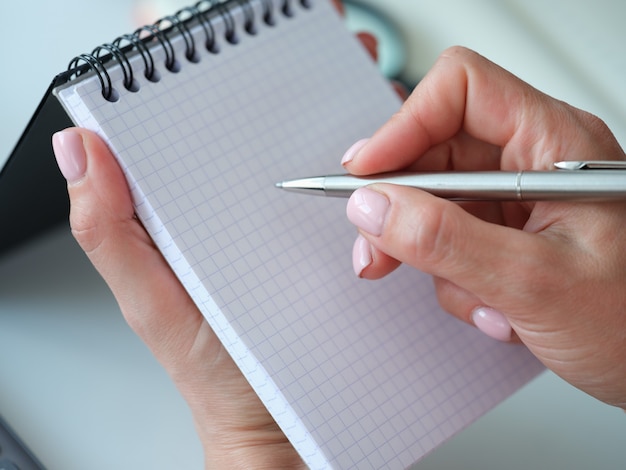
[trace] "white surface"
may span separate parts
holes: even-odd
[[[202,456],[189,413],[170,381],[138,339],[127,329],[106,287],[89,266],[67,232],[61,231],[0,260],[0,410],[50,469],[202,468]],[[468,45],[510,69],[539,88],[602,116],[611,126],[622,143],[626,142],[625,102],[623,85],[626,33],[620,22],[625,17],[626,3],[619,1],[573,2],[562,0],[493,1],[431,0],[427,1],[385,0],[385,6],[409,41],[410,73],[419,77],[432,63],[441,49],[453,44]],[[623,468],[626,457],[626,416],[619,411],[598,403],[547,373],[426,458],[415,468],[424,469],[548,468],[601,469]],[[62,3],[67,15],[60,18],[57,5],[37,0],[26,2],[1,2],[0,11],[4,21],[0,34],[3,79],[0,88],[0,163],[9,153],[52,78],[74,56],[131,29],[129,1],[117,0],[96,4],[74,0]],[[531,20],[520,21],[515,12],[522,12]]]
[[[409,61],[406,72],[408,79],[415,80],[424,75],[444,48],[457,44],[472,48],[547,93],[600,116],[607,122],[624,146],[626,139],[626,87],[623,82],[626,71],[626,54],[622,51],[626,40],[626,29],[623,21],[626,16],[626,3],[621,0],[572,1],[568,0],[468,0],[360,0],[365,4],[377,6],[381,5],[406,39]]]

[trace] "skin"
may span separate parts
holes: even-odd
[[[546,366],[577,387],[607,403],[626,407],[626,237],[623,230],[626,206],[623,202],[583,203],[477,203],[461,205],[442,200],[418,190],[379,184],[365,190],[377,190],[389,203],[380,234],[359,230],[369,245],[372,262],[360,273],[363,278],[378,279],[404,262],[434,276],[441,306],[458,318],[471,324],[471,312],[481,305],[501,311],[514,330],[513,340],[522,341]],[[345,166],[351,172],[360,175],[405,169],[418,170],[547,170],[558,160],[625,159],[624,153],[608,128],[598,118],[544,95],[472,51],[457,46],[444,52],[398,113],[389,120]]]
[[[373,280],[388,274],[403,261],[434,276],[442,306],[463,321],[470,322],[470,312],[481,304],[503,312],[520,339],[550,368],[581,389],[609,403],[626,407],[626,321],[623,314],[626,303],[626,237],[622,229],[626,208],[624,203],[588,204],[563,203],[458,205],[412,189],[381,185],[372,188],[389,202],[380,235],[360,230],[373,259],[360,275]],[[94,133],[81,129],[71,129],[55,137],[54,144],[60,167],[67,178],[71,207],[70,221],[73,235],[112,290],[127,321],[163,365],[189,405],[204,449],[206,468],[305,468],[299,457],[255,395],[135,217],[125,178],[107,147]],[[552,161],[607,156],[624,160],[624,152],[600,120],[545,96],[471,51],[456,48],[447,50],[399,111],[346,166],[351,173],[364,174],[401,169],[547,169]],[[65,162],[69,153],[77,164],[69,173]]]

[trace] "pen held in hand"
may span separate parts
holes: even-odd
[[[446,199],[461,201],[516,201],[605,200],[626,199],[626,169],[607,169],[603,168],[588,170],[526,171],[513,172],[497,171],[438,172],[420,173],[389,173],[370,176],[330,175],[289,180],[277,183],[276,187],[292,192],[335,197],[348,197],[358,188],[376,183],[389,183],[417,188]],[[620,161],[614,168],[622,168]]]

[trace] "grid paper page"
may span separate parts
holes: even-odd
[[[327,1],[316,0],[307,9],[294,2],[294,16],[289,18],[277,13],[275,27],[259,22],[256,36],[241,32],[237,46],[221,41],[219,55],[204,51],[198,65],[182,61],[180,73],[163,71],[159,83],[141,82],[140,92],[127,92],[120,86],[120,100],[114,104],[103,100],[97,78],[77,82],[57,93],[76,123],[99,132],[109,143],[128,177],[139,217],[202,312],[285,433],[311,468],[404,468],[480,416],[536,374],[541,368],[524,348],[496,343],[439,310],[430,277],[403,267],[383,281],[371,282],[357,279],[352,272],[350,251],[356,233],[345,217],[345,200],[304,197],[275,190],[274,183],[285,178],[342,171],[338,160],[351,143],[372,133],[400,106],[396,96]],[[220,39],[225,26],[216,20],[214,26]],[[110,74],[118,84],[122,74],[111,67]],[[233,17],[241,24],[242,11],[233,9]],[[258,16],[263,3],[251,2]],[[181,57],[183,44],[173,41]],[[141,70],[139,58],[132,63]]]

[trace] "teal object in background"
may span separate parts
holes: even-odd
[[[378,62],[382,72],[387,78],[401,79],[406,65],[407,57],[407,52],[404,40],[401,35],[395,23],[382,11],[374,6],[369,6],[357,1],[350,0],[344,2],[346,13],[346,21],[349,28],[354,32],[365,31],[370,32],[376,36],[378,40]]]

